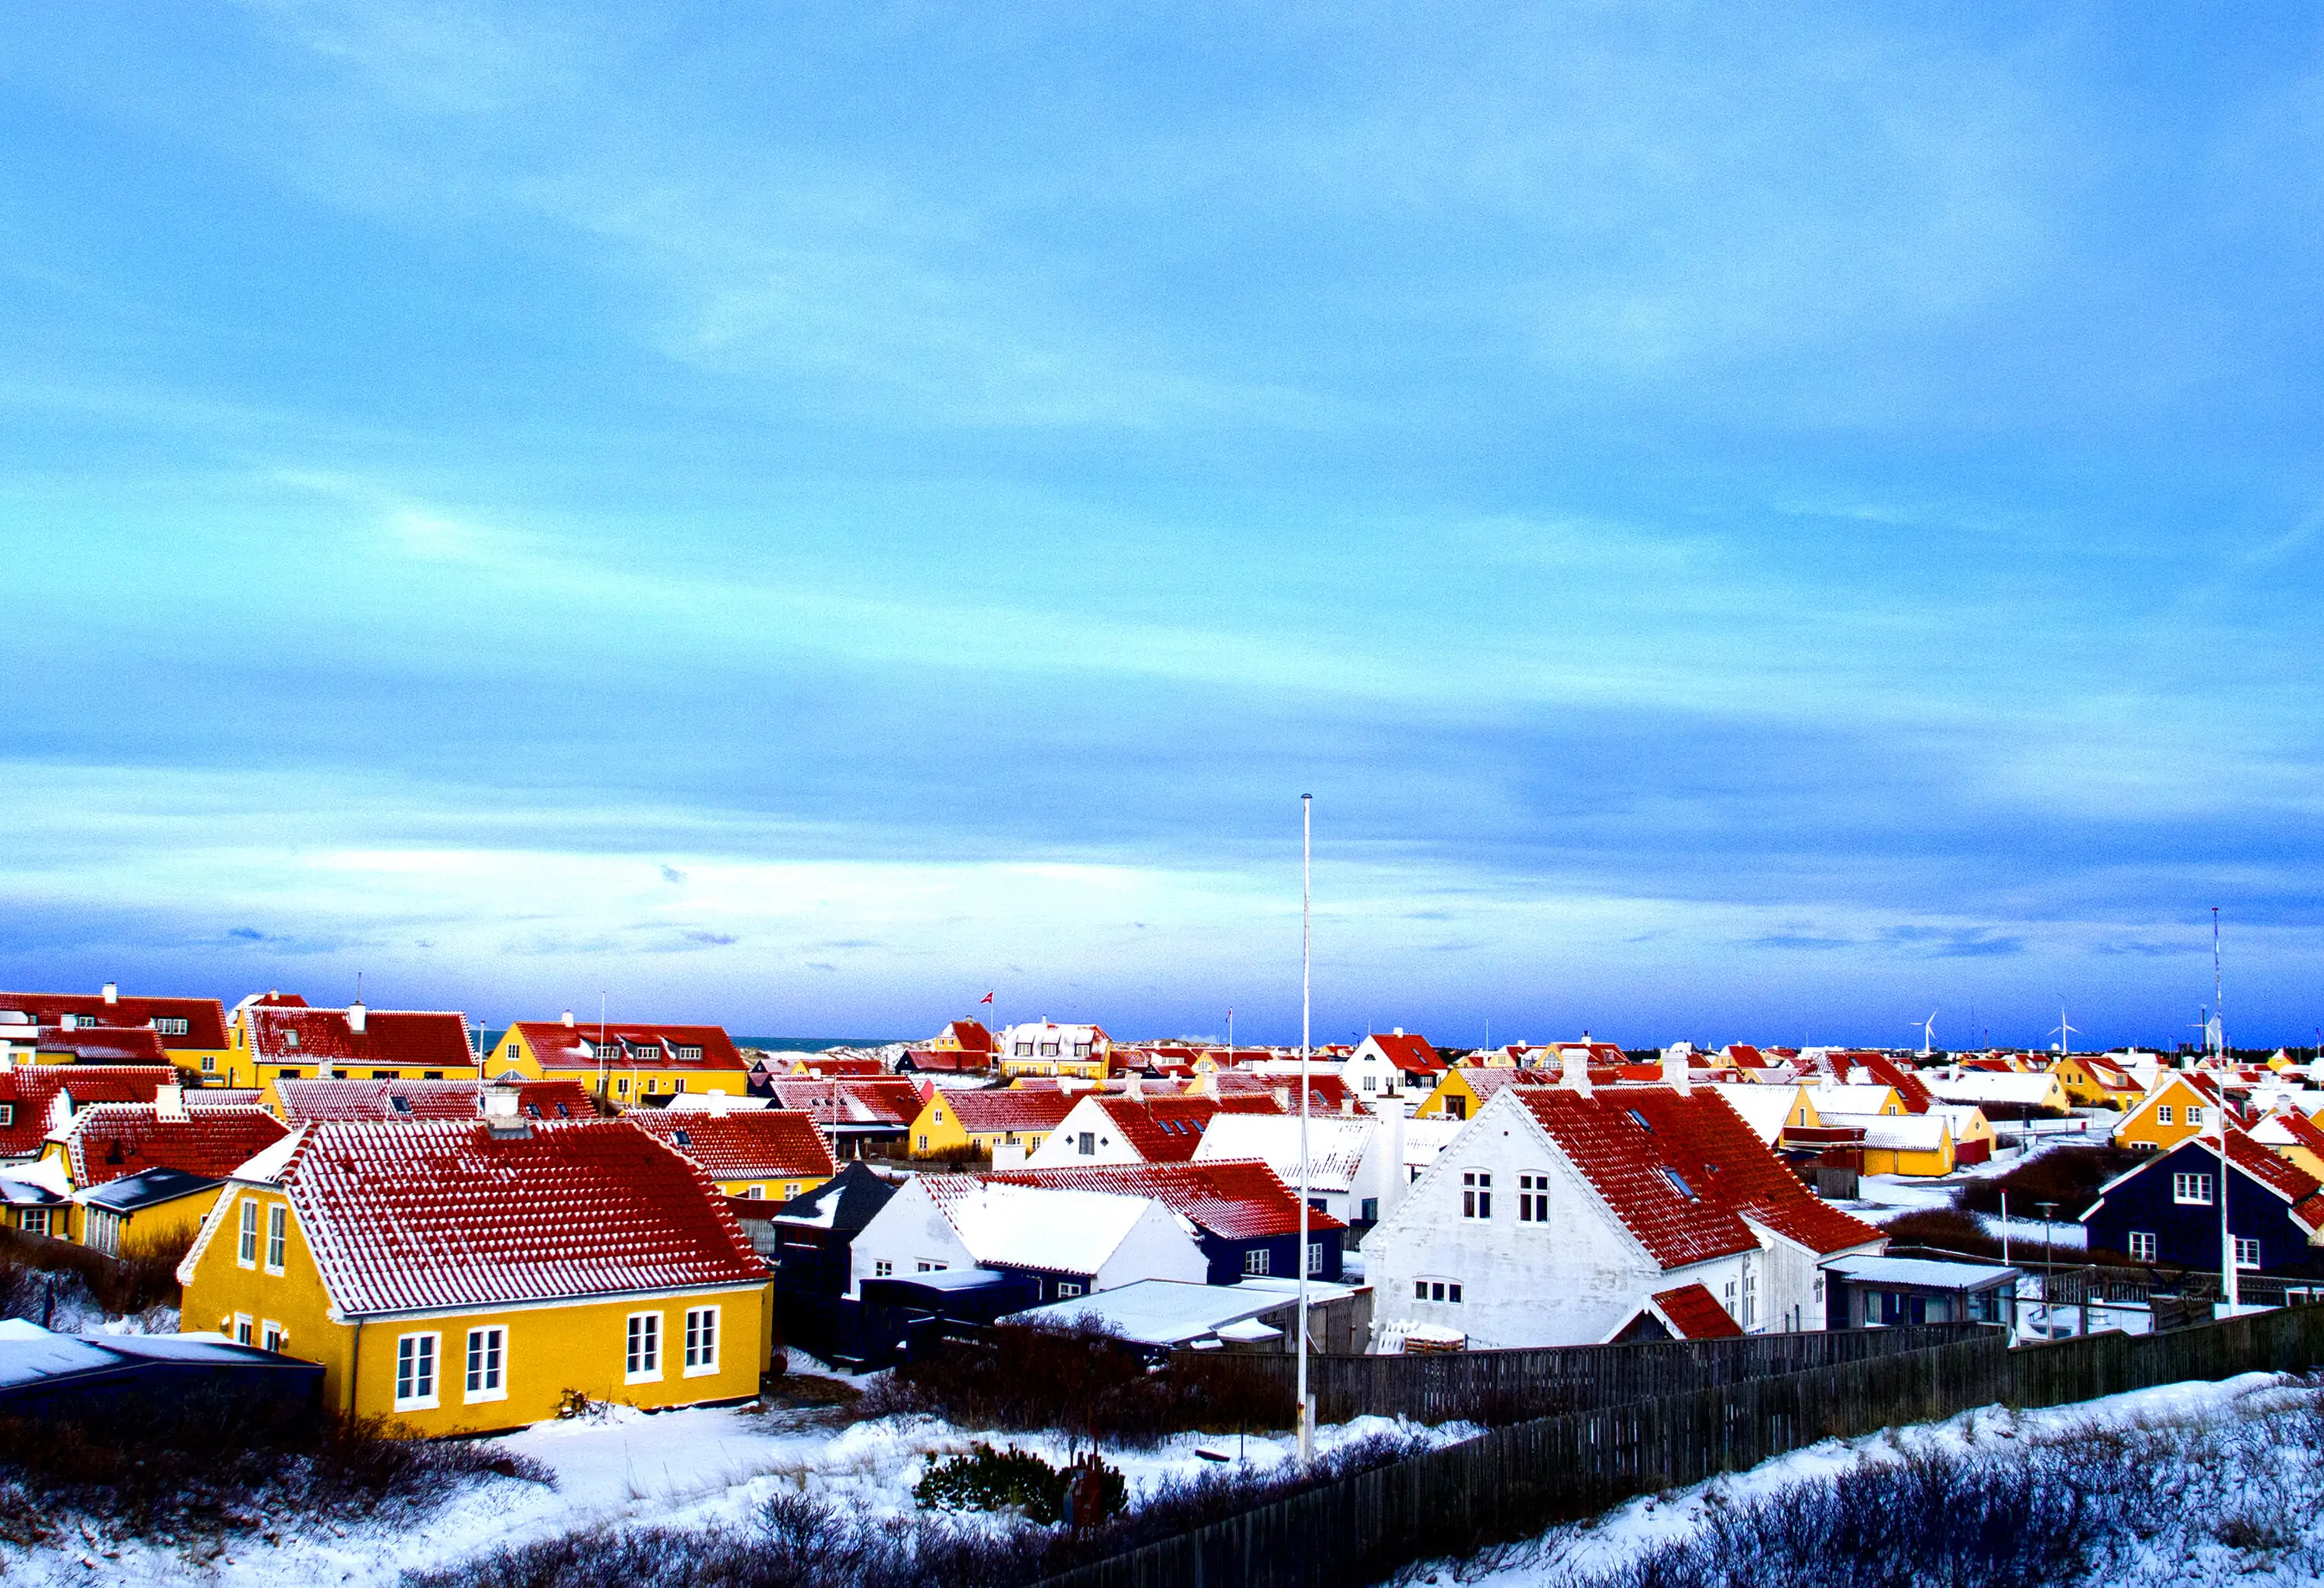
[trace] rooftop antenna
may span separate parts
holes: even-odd
[[[1312,794],[1303,794],[1302,1037],[1300,1057],[1300,1087],[1297,1343],[1296,1383],[1298,1426],[1298,1458],[1303,1469],[1313,1461],[1312,1403],[1308,1392],[1309,1274],[1311,1269],[1309,1238],[1310,1157],[1309,1147],[1312,964]]]
[[[362,995],[363,990],[364,972],[359,969],[357,975],[357,981],[355,997],[355,1002],[360,1003],[364,1001]]]

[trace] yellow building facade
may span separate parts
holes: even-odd
[[[2122,1120],[2114,1131],[2114,1141],[2122,1146],[2167,1150],[2198,1135],[2216,1134],[2219,1127],[2216,1102],[2208,1085],[2199,1088],[2183,1072],[2166,1072],[2157,1084]]]

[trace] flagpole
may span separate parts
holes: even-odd
[[[1312,794],[1303,794],[1302,1023],[1300,1084],[1297,1339],[1296,1381],[1298,1428],[1298,1458],[1303,1467],[1313,1460],[1313,1432],[1308,1384],[1309,1279],[1309,1210],[1310,1168],[1309,1148],[1312,952]]]
[[[2213,906],[2215,992],[2212,1018],[2217,1023],[2215,1084],[2217,1094],[2213,1104],[2218,1120],[2220,1226],[2222,1247],[2222,1294],[2228,1317],[2237,1316],[2240,1288],[2236,1276],[2228,1203],[2231,1181],[2227,1146],[2227,1048],[2221,998],[2218,907]]]

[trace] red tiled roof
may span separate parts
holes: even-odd
[[[77,1108],[101,1102],[152,1103],[160,1086],[176,1084],[176,1072],[168,1066],[17,1066],[0,1073],[0,1103],[9,1105],[9,1122],[0,1126],[0,1157],[28,1157],[39,1153],[51,1129],[50,1114],[58,1093],[68,1092]]]
[[[968,1073],[981,1073],[991,1069],[991,1056],[987,1051],[913,1048],[906,1056],[914,1070]]]
[[[38,1051],[71,1053],[73,1065],[105,1064],[135,1066],[171,1064],[162,1037],[147,1027],[78,1027],[69,1031],[60,1028],[39,1028],[33,1036],[32,1028],[0,1028],[0,1040],[22,1041],[30,1037]]]
[[[747,1069],[728,1032],[717,1026],[586,1021],[571,1027],[560,1021],[518,1021],[514,1026],[529,1051],[546,1067],[594,1070],[601,1064],[596,1049],[604,1048],[604,1066],[609,1069],[693,1072]],[[701,1058],[680,1060],[676,1055],[678,1048],[700,1048]]]
[[[950,1092],[943,1096],[964,1129],[971,1134],[1031,1131],[1053,1131],[1084,1094],[1042,1089],[1013,1089]]]
[[[2324,1131],[2296,1107],[2288,1107],[2272,1117],[2279,1121],[2294,1143],[2313,1151],[2324,1152]]]
[[[623,1120],[533,1124],[523,1136],[495,1137],[484,1123],[327,1122],[307,1125],[269,1183],[281,1185],[292,1206],[336,1310],[350,1316],[763,1283],[768,1272],[704,1170]],[[189,1273],[224,1223],[223,1202],[180,1272]]]
[[[623,1117],[703,1168],[715,1180],[827,1178],[836,1171],[831,1153],[815,1122],[805,1113],[759,1108],[723,1113],[709,1110],[678,1113],[637,1111]]]
[[[99,1027],[139,1027],[150,1025],[156,1018],[186,1020],[187,1032],[168,1038],[170,1045],[181,1048],[225,1049],[227,1044],[224,1007],[215,999],[123,996],[110,1004],[100,995],[0,992],[0,1011],[14,1011],[31,1014],[39,1026],[58,1026],[67,1013]]]
[[[76,1186],[93,1186],[153,1168],[168,1168],[211,1178],[222,1178],[286,1134],[287,1127],[263,1108],[247,1105],[188,1107],[183,1120],[163,1120],[152,1103],[110,1103],[88,1105],[77,1114],[63,1134],[70,1176]]]
[[[1905,1112],[1914,1114],[1925,1114],[1935,1103],[1933,1095],[1911,1066],[1899,1064],[1881,1055],[1871,1053],[1844,1055],[1849,1068],[1861,1068],[1870,1073],[1877,1082],[1894,1087]]]
[[[1447,1067],[1425,1038],[1416,1034],[1391,1033],[1370,1033],[1369,1039],[1398,1071],[1409,1074],[1434,1074]]]
[[[1216,1102],[1209,1098],[1176,1096],[1136,1098],[1120,1095],[1097,1096],[1095,1105],[1103,1112],[1130,1148],[1148,1163],[1183,1162],[1191,1159],[1211,1118],[1220,1110]]]
[[[961,1050],[990,1057],[994,1048],[994,1034],[977,1020],[952,1020],[945,1030],[958,1044]]]
[[[804,1113],[820,1125],[883,1125],[901,1130],[917,1116],[925,1101],[918,1087],[908,1077],[810,1079],[785,1077],[770,1081],[768,1089],[781,1109]]]
[[[802,1055],[794,1061],[787,1078],[829,1078],[835,1076],[852,1078],[869,1078],[881,1076],[890,1073],[879,1060],[872,1058],[837,1058],[818,1055]]]
[[[1814,1196],[1727,1103],[1707,1088],[1683,1095],[1665,1086],[1627,1086],[1585,1094],[1561,1087],[1527,1086],[1507,1094],[1529,1112],[1650,1254],[1667,1269],[1752,1249],[1758,1242],[1743,1222],[1747,1216],[1813,1251],[1827,1253],[1878,1241],[1882,1233]]]
[[[1001,1171],[978,1177],[1006,1183],[1150,1197],[1215,1235],[1234,1241],[1296,1233],[1298,1228],[1298,1198],[1266,1164],[1248,1161],[1229,1162],[1078,1167]],[[1346,1228],[1345,1223],[1326,1213],[1309,1211],[1309,1230],[1320,1232]]]
[[[254,1057],[263,1063],[301,1066],[328,1062],[336,1068],[374,1066],[452,1069],[475,1067],[477,1059],[470,1048],[465,1016],[457,1012],[365,1010],[365,1030],[355,1032],[347,1010],[270,1006],[245,1011]]]
[[[277,1082],[284,1118],[292,1124],[326,1120],[389,1120],[440,1119],[471,1121],[480,1117],[483,1083],[464,1079],[396,1081],[390,1080],[305,1079]],[[594,1118],[596,1112],[588,1092],[579,1083],[566,1080],[516,1082],[521,1115],[531,1118]]]
[[[1704,1285],[1695,1283],[1653,1294],[1652,1299],[1662,1316],[1680,1338],[1692,1340],[1738,1337],[1745,1332]]]

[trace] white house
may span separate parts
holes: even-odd
[[[1026,1274],[1039,1281],[1041,1302],[1079,1296],[1150,1278],[1201,1284],[1208,1279],[1209,1264],[1191,1225],[1155,1198],[1003,1184],[968,1175],[921,1175],[901,1186],[853,1239],[851,1259],[851,1294],[859,1295],[863,1279],[973,1268]]]
[[[1337,1066],[1347,1087],[1366,1107],[1376,1107],[1387,1098],[1405,1099],[1406,1111],[1431,1093],[1447,1067],[1425,1038],[1397,1028],[1389,1033],[1368,1035],[1351,1056]]]
[[[1351,1223],[1374,1222],[1391,1210],[1407,1189],[1403,1142],[1409,1123],[1397,1110],[1378,1116],[1355,1114],[1313,1117],[1308,1122],[1308,1204]],[[1212,1120],[1194,1156],[1194,1163],[1251,1160],[1266,1163],[1288,1186],[1299,1186],[1301,1120],[1295,1115],[1221,1113]]]
[[[1185,1162],[1193,1158],[1211,1120],[1221,1112],[1218,1101],[1207,1096],[1144,1096],[1092,1093],[1082,1097],[1025,1160],[1025,1167],[1038,1168]]]
[[[1561,1345],[1667,1335],[1669,1316],[1702,1313],[1698,1286],[1746,1333],[1822,1328],[1825,1312],[1821,1263],[1840,1253],[1880,1251],[1882,1232],[1815,1198],[1725,1099],[1686,1085],[1591,1087],[1571,1069],[1565,1085],[1505,1088],[1491,1098],[1364,1242],[1367,1274],[1375,1287],[1376,1349],[1394,1350],[1407,1334],[1460,1335],[1476,1348]]]

